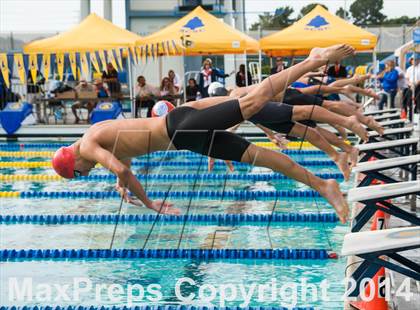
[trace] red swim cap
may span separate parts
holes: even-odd
[[[75,155],[74,151],[73,146],[68,146],[70,147],[62,147],[56,151],[52,159],[52,165],[57,174],[61,176],[62,177],[69,179],[74,178]]]
[[[165,100],[160,100],[162,101],[159,101],[153,106],[152,111],[151,113],[152,117],[159,117],[163,116],[167,114],[174,109],[175,109],[174,105],[170,102]]]

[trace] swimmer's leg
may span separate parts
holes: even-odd
[[[309,186],[318,192],[334,207],[338,216],[344,224],[349,214],[349,209],[347,203],[340,190],[337,182],[334,179],[324,180],[316,176],[295,162],[289,156],[277,152],[250,144],[246,151],[242,156],[241,162],[249,163],[258,166],[266,167],[285,175]]]
[[[368,137],[366,129],[362,126],[355,116],[345,117],[329,111],[323,107],[317,106],[311,106],[308,105],[304,106],[293,106],[293,115],[292,120],[295,121],[312,120],[318,122],[327,123],[333,125],[337,125],[342,126],[350,130],[359,136],[361,139],[367,141]]]
[[[357,164],[358,160],[359,153],[358,149],[349,144],[348,144],[343,140],[338,137],[333,133],[323,128],[319,127],[315,128],[330,144],[339,148],[348,154],[350,162],[351,163],[350,168],[351,168]]]
[[[277,94],[283,92],[289,84],[295,81],[304,74],[313,70],[323,65],[328,62],[333,63],[331,62],[339,61],[355,52],[353,48],[347,45],[337,45],[326,48],[314,48],[307,59],[291,67],[271,76],[258,85],[246,95],[239,99],[242,115],[244,119],[247,119],[256,113],[271,99]]]
[[[313,128],[304,125],[297,122],[292,128],[288,135],[296,137],[303,138],[309,142],[313,145],[326,153],[336,164],[344,176],[345,180],[349,179],[351,171],[348,162],[348,154],[345,152],[341,153],[337,152],[319,132]]]
[[[346,116],[350,116],[355,115],[358,121],[365,125],[371,129],[377,131],[381,135],[383,134],[384,128],[377,122],[375,120],[372,116],[366,116],[362,113],[355,107],[342,101],[338,101],[324,100],[322,107],[330,111]]]

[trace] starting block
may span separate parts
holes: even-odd
[[[120,103],[116,101],[112,101],[114,102],[103,102],[99,103],[95,109],[93,111],[91,117],[91,123],[94,124],[102,121],[122,118],[122,107]]]
[[[378,142],[361,144],[354,146],[359,149],[360,153],[364,154],[358,162],[364,162],[368,160],[372,157],[375,157],[379,159],[387,159],[387,157],[378,152],[383,150],[387,150],[391,151],[399,156],[403,156],[414,155],[417,153],[418,138],[407,138],[409,139],[404,139]]]
[[[353,225],[351,229],[352,232],[358,232],[374,215],[377,210],[379,210],[409,222],[415,225],[420,225],[420,218],[401,209],[388,201],[390,199],[414,194],[419,195],[420,193],[420,181],[410,181],[406,182],[403,182],[365,187],[359,187],[349,190],[347,194],[347,199],[349,204],[358,202],[365,205],[365,206],[353,220]]]
[[[13,102],[7,104],[5,108],[0,112],[0,121],[1,125],[8,135],[12,135],[14,133],[23,125],[31,125],[35,123],[35,119],[32,114],[32,105],[26,102]]]
[[[365,112],[364,114],[365,116],[376,115],[388,113],[393,113],[398,112],[398,109],[396,108],[392,108],[390,109],[378,110]]]
[[[403,128],[406,123],[406,121],[402,119],[393,119],[395,120],[391,120],[380,122],[379,123],[380,125],[384,127],[397,128]]]
[[[389,120],[400,119],[400,113],[398,112],[394,112],[396,113],[387,113],[379,115],[373,115],[373,118],[377,121]]]
[[[369,138],[369,142],[378,142],[381,140],[379,139],[389,140],[402,139],[409,138],[411,135],[413,131],[413,127],[408,127],[406,128],[392,128],[386,129],[385,128],[384,133],[381,137],[378,132],[374,131],[370,131],[368,132]]]
[[[353,273],[351,277],[356,281],[356,285],[353,291],[349,293],[349,297],[356,297],[360,295],[361,282],[364,278],[372,279],[379,269],[383,267],[402,274],[415,280],[420,282],[420,264],[419,264],[397,253],[400,252],[420,248],[420,226],[399,228],[382,230],[352,233],[345,235],[342,250],[342,255],[347,256],[354,255],[364,259],[364,260]],[[399,264],[388,261],[386,258],[390,258]]]
[[[361,182],[356,187],[361,187],[370,185],[374,179],[382,181],[386,183],[395,183],[400,182],[399,181],[380,172],[382,171],[397,168],[407,171],[411,174],[411,180],[413,181],[417,179],[417,168],[420,161],[420,155],[413,155],[411,156],[398,157],[387,159],[379,160],[363,162],[356,165],[352,170],[352,172],[363,173],[365,176]]]

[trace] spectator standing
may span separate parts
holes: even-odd
[[[135,87],[135,93],[136,97],[135,101],[136,105],[135,110],[135,117],[139,116],[138,115],[138,111],[139,107],[141,112],[142,106],[147,107],[147,117],[151,117],[152,108],[155,103],[154,97],[158,96],[159,94],[158,90],[154,87],[146,83],[146,80],[144,76],[138,76],[137,80],[137,84]]]
[[[76,101],[71,107],[73,115],[75,116],[75,124],[77,124],[81,121],[77,114],[77,110],[80,109],[87,109],[88,111],[88,123],[90,119],[90,115],[93,109],[95,108],[96,104],[94,101]],[[94,86],[89,83],[84,79],[82,79],[78,85],[74,88],[78,96],[82,93],[92,93],[92,94],[96,92],[95,86]]]
[[[385,70],[380,73],[378,77],[382,84],[382,89],[389,95],[383,94],[379,103],[379,109],[382,110],[384,106],[388,99],[388,95],[390,96],[390,102],[391,108],[395,108],[395,98],[397,91],[399,75],[397,70],[395,68],[395,62],[392,60],[387,61],[385,66]]]
[[[186,101],[188,102],[197,100],[197,96],[199,95],[199,88],[195,79],[191,78],[188,80],[188,84],[186,88]]]
[[[413,98],[413,87],[414,89],[414,109],[415,113],[419,113],[420,111],[420,55],[416,54],[415,58],[412,57],[410,60],[412,64],[411,66],[407,68],[406,75],[405,75],[407,79],[409,88],[409,98]],[[410,112],[410,120],[412,120],[412,115]],[[409,107],[413,106],[410,103]]]
[[[41,96],[42,92],[42,87],[45,83],[45,79],[41,73],[41,72],[37,70],[36,75],[35,82],[33,79],[32,75],[30,71],[28,71],[27,77],[27,93],[26,100],[30,103],[34,105],[36,109],[36,113],[38,121],[39,122],[43,122],[41,114],[41,107],[38,103],[37,105],[37,98],[38,100]]]
[[[282,71],[283,70],[287,68],[287,67],[284,63],[282,57],[276,57],[276,61],[275,59],[276,64],[275,67],[271,68],[270,73],[272,75]]]
[[[109,90],[113,98],[114,97],[119,97],[119,96],[121,92],[121,85],[118,79],[118,74],[117,70],[113,67],[112,63],[108,63],[107,66],[107,70],[102,72],[102,78],[103,82],[107,84]]]
[[[213,82],[217,81],[217,77],[225,78],[229,76],[228,74],[223,74],[217,69],[214,70],[212,67],[212,62],[208,59],[207,59],[203,62],[203,66],[202,69],[200,73],[199,84],[199,89],[201,94],[203,98],[205,97],[209,97],[208,90],[209,85]]]
[[[401,105],[405,115],[407,115],[408,111],[407,107],[410,101],[408,82],[405,76],[405,72],[398,66],[395,67],[398,73],[398,77],[397,86],[398,91],[401,91]]]
[[[346,68],[339,62],[336,62],[335,65],[329,67],[327,71],[327,75],[336,79],[340,79],[347,78],[348,73]]]
[[[236,86],[239,87],[244,87],[252,84],[252,77],[250,72],[249,71],[245,72],[245,65],[243,64],[241,64],[239,68],[239,72],[236,75]],[[246,81],[245,76],[247,76],[247,83]]]

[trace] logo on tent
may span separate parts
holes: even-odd
[[[203,29],[199,29],[204,27],[204,25],[202,21],[199,17],[195,17],[191,19],[183,26],[184,30],[185,28],[194,31],[203,31]]]
[[[308,24],[306,24],[305,30],[325,30],[329,28],[328,26],[330,25],[325,18],[319,15],[318,15],[312,19]]]

